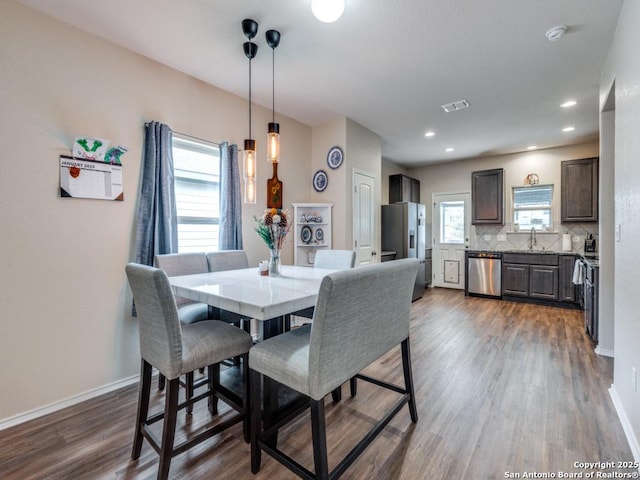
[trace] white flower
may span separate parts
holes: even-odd
[[[272,216],[272,220],[273,224],[279,224],[281,220],[281,219],[280,215],[276,215],[278,214]]]

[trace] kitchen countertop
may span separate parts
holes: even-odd
[[[597,253],[583,253],[562,251],[544,250],[515,249],[505,250],[493,250],[473,249],[469,249],[470,252],[490,252],[507,253],[530,254],[545,254],[566,255],[579,256],[588,264],[593,267],[599,267],[599,258]]]

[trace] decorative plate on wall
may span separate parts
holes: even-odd
[[[318,170],[313,177],[313,185],[314,189],[318,192],[322,192],[327,188],[328,182],[328,178],[326,172],[322,170]]]
[[[327,162],[330,168],[335,169],[339,168],[343,162],[344,157],[342,149],[337,146],[333,146],[329,151],[327,155]]]
[[[312,237],[312,231],[310,227],[306,225],[304,226],[303,226],[300,233],[301,239],[301,241],[305,243],[309,243],[311,241]]]

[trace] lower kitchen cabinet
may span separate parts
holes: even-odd
[[[520,252],[516,253],[504,253],[502,269],[502,297],[507,300],[530,302],[577,308],[574,286],[572,282],[573,266],[576,257],[572,255],[565,256],[552,253],[535,253]],[[566,271],[571,263],[571,275]]]

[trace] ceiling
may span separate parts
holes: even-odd
[[[599,81],[623,0],[347,0],[344,15],[332,25],[319,22],[311,13],[310,0],[55,0],[16,0],[28,6],[240,96],[248,97],[248,59],[243,55],[241,21],[249,17],[259,22],[258,53],[253,62],[253,102],[272,108],[272,53],[264,38],[267,29],[277,29],[283,36],[275,54],[275,111],[313,127],[346,116],[382,137],[382,157],[408,167],[465,158],[521,152],[531,144],[543,149],[598,139],[598,107]],[[544,35],[551,27],[567,24],[567,35],[552,43]],[[463,99],[470,101],[467,109],[445,113],[440,105]],[[559,105],[570,98],[579,104],[564,110]],[[573,132],[561,132],[568,125],[576,126]],[[428,129],[437,134],[426,139]]]

